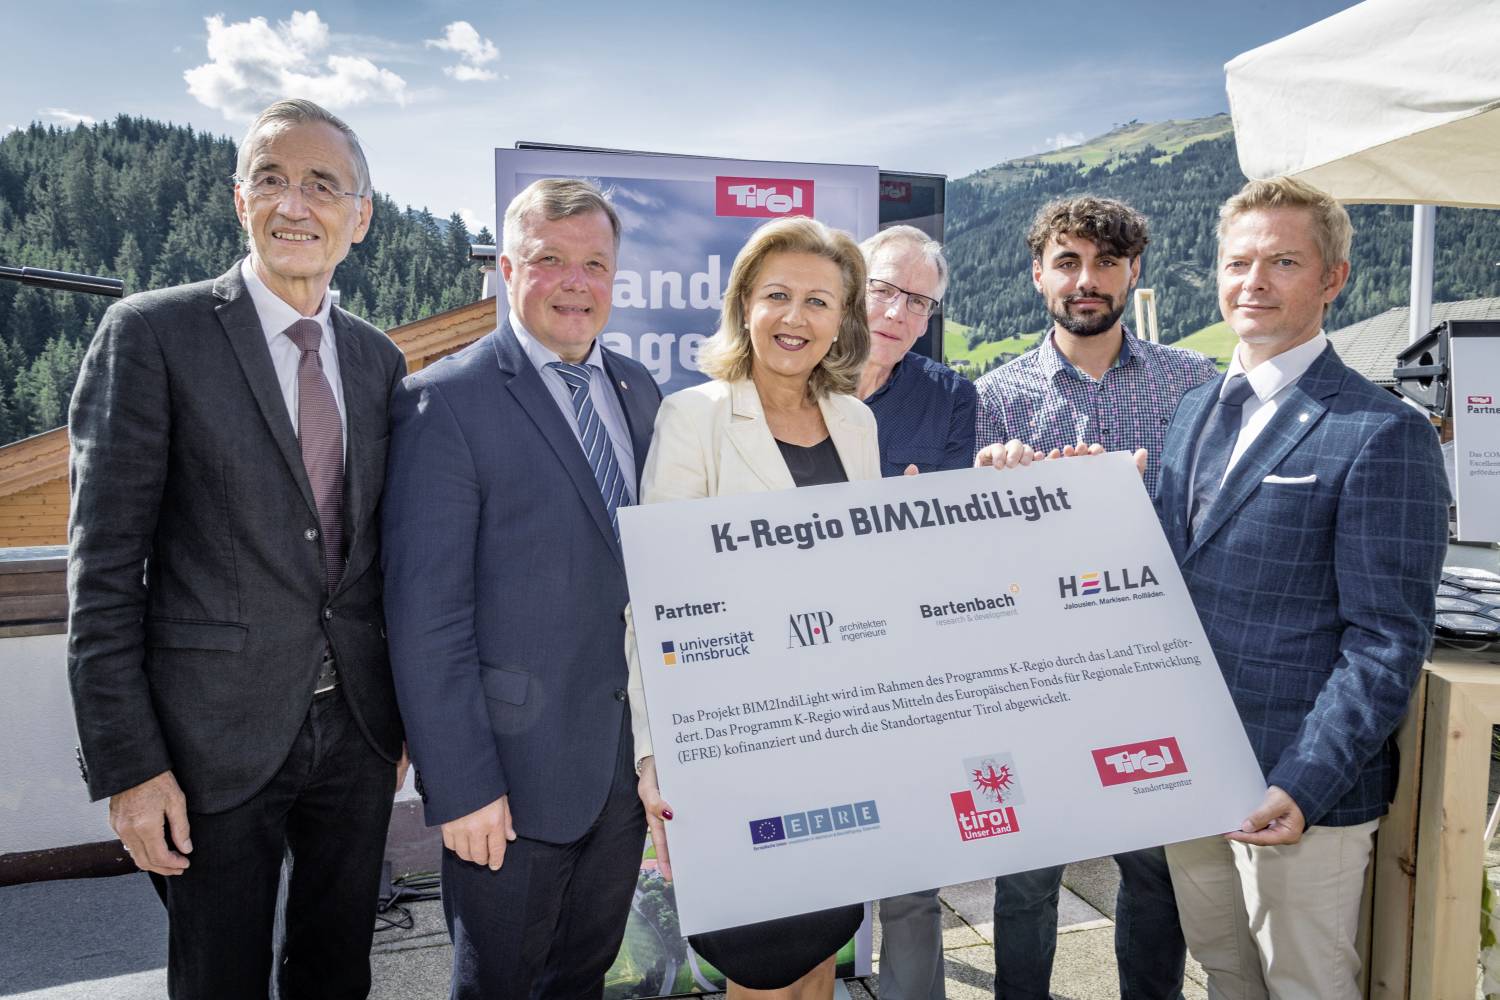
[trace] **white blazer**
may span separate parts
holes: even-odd
[[[641,490],[642,503],[649,503],[791,489],[796,487],[767,422],[756,387],[750,380],[734,382],[712,381],[666,396],[658,410],[653,437],[644,468]],[[876,419],[865,403],[848,394],[820,398],[819,407],[849,482],[881,478]],[[653,753],[632,617],[627,607],[626,652],[629,669],[629,688],[636,763]]]

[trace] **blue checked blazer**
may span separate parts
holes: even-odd
[[[1431,645],[1436,588],[1446,550],[1448,495],[1437,438],[1427,418],[1348,368],[1330,346],[1282,397],[1270,422],[1232,469],[1191,544],[1187,539],[1193,450],[1219,394],[1222,375],[1184,395],[1166,435],[1156,509],[1267,782],[1285,790],[1299,806],[1308,825],[1347,826],[1383,816],[1396,782],[1395,733]],[[1265,482],[1270,476],[1314,482]]]

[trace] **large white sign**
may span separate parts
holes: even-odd
[[[1500,323],[1455,323],[1449,345],[1454,429],[1455,487],[1458,520],[1457,531],[1459,540],[1471,542],[1500,542]]]
[[[621,509],[620,521],[661,785],[676,814],[668,828],[682,929],[691,933],[1237,829],[1265,792],[1264,781],[1139,477],[1127,455],[1047,462],[1019,471],[973,470]]]

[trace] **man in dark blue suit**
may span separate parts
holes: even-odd
[[[660,394],[647,369],[596,342],[609,314],[621,224],[598,190],[581,180],[538,180],[515,198],[506,212],[501,266],[511,311],[496,333],[406,379],[392,403],[392,432],[384,514],[386,609],[393,673],[430,824],[443,826],[443,907],[454,946],[452,997],[598,997],[623,935],[646,830],[633,767],[623,616],[628,597],[614,514],[635,500]]]
[[[1159,515],[1268,784],[1264,800],[1235,833],[1167,846],[1184,935],[1207,972],[1209,997],[1341,999],[1359,997],[1355,934],[1373,833],[1395,789],[1396,763],[1392,741],[1431,643],[1436,587],[1445,550],[1448,500],[1436,434],[1424,416],[1347,368],[1321,331],[1324,312],[1348,280],[1352,228],[1346,211],[1330,197],[1297,181],[1252,181],[1220,209],[1218,283],[1221,311],[1240,341],[1227,374],[1184,395],[1166,434],[1157,503]]]

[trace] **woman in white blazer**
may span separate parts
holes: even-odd
[[[869,351],[864,260],[850,236],[805,217],[773,221],[759,228],[737,257],[730,276],[718,331],[703,348],[700,367],[714,380],[671,395],[661,403],[640,492],[644,503],[787,489],[795,486],[880,478],[875,416],[853,394]],[[692,937],[693,947],[729,977],[729,997],[831,998],[837,951],[859,926],[863,907],[856,905]],[[658,858],[669,873],[664,820],[672,816],[659,794],[633,629],[626,636],[631,702],[641,795]]]

